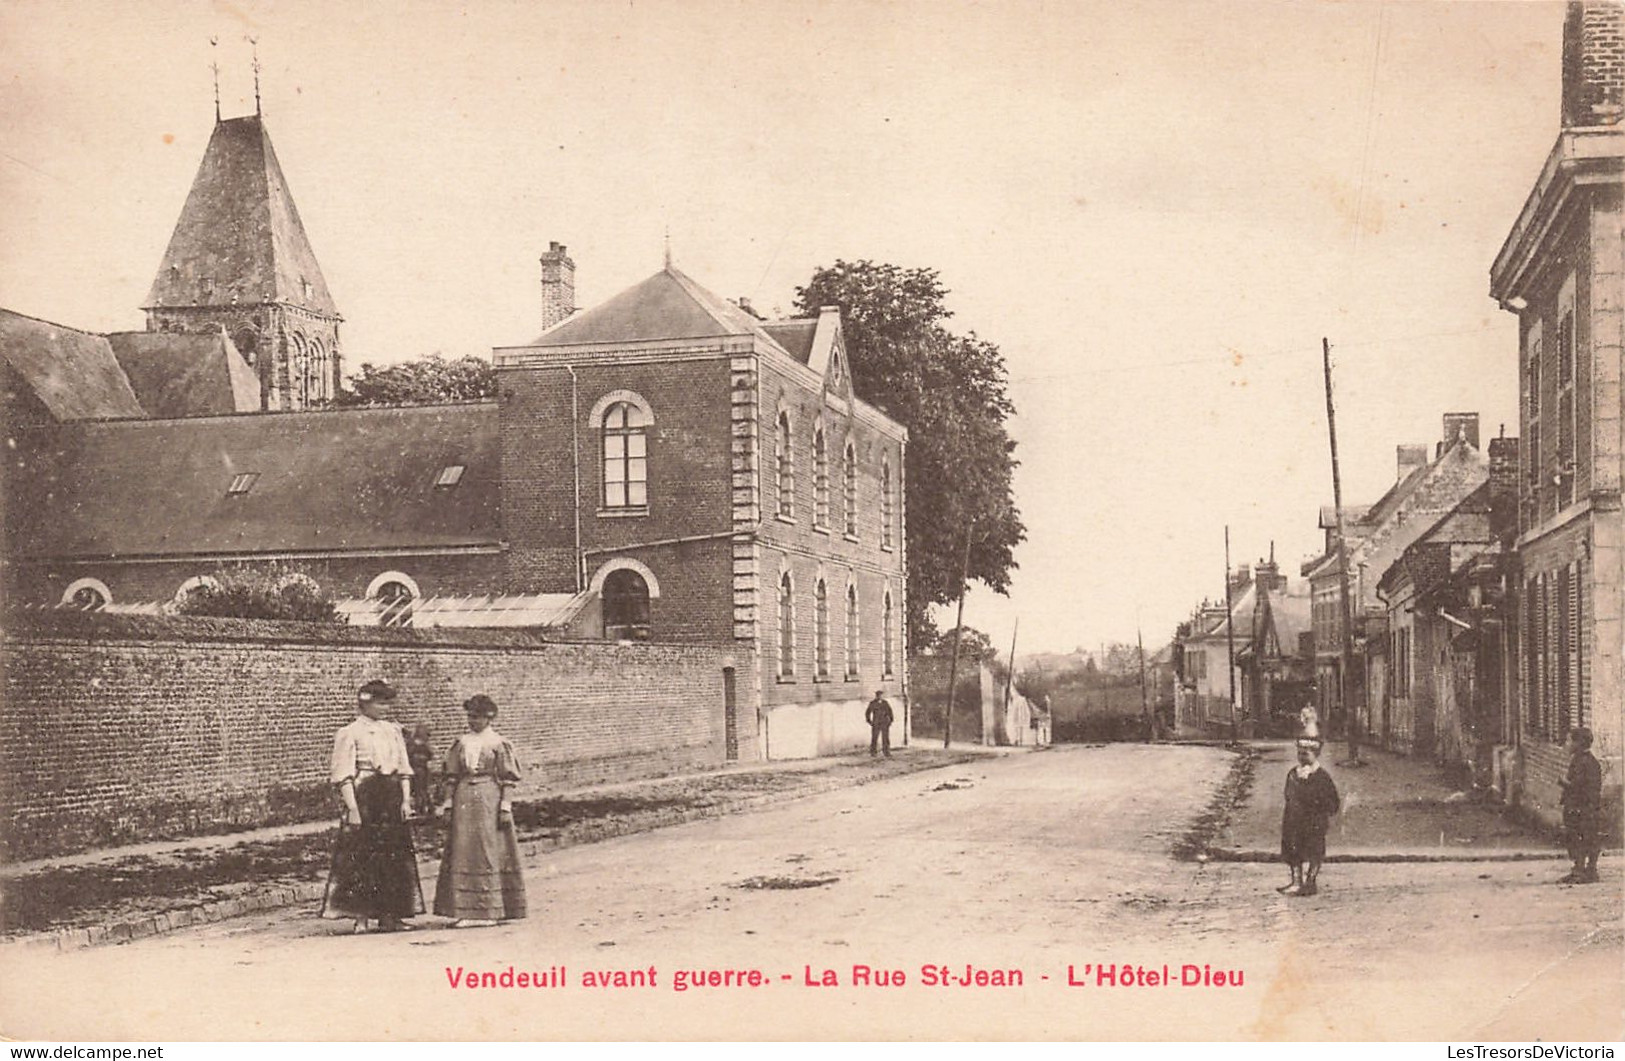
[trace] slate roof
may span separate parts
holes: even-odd
[[[264,414],[188,419],[77,423],[40,429],[19,448],[8,481],[11,549],[27,557],[178,556],[490,545],[500,541],[497,418],[495,402],[454,405]],[[464,464],[462,480],[450,490],[433,485],[443,467]],[[227,496],[234,477],[247,471],[259,474],[248,493]]]
[[[752,335],[777,348],[780,344],[755,317],[709,291],[672,266],[667,267],[587,311],[575,314],[550,328],[529,345],[537,347],[711,338],[726,336]]]
[[[105,337],[0,309],[0,359],[21,378],[59,422],[96,418],[141,417],[146,414]]]
[[[804,365],[809,364],[818,322],[818,318],[796,318],[765,322],[762,326],[791,356]]]
[[[152,418],[194,417],[258,411],[260,407],[260,384],[253,370],[245,361],[230,340],[222,332],[189,334],[145,332],[112,333],[106,337],[114,355],[143,407]]]
[[[339,317],[260,115],[217,121],[144,307],[280,303],[299,306],[328,317]]]

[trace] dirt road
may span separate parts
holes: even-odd
[[[284,911],[112,948],[9,958],[0,974],[0,1031],[33,1039],[936,1038],[1226,1039],[1281,1038],[1562,1039],[1619,1037],[1625,1005],[1619,864],[1606,862],[1603,885],[1557,888],[1558,863],[1332,866],[1316,899],[1288,899],[1273,892],[1285,872],[1272,865],[1176,863],[1168,850],[1217,789],[1231,758],[1222,749],[1116,745],[1015,756],[889,780],[765,810],[557,852],[530,864],[531,920],[489,929],[447,930],[431,917],[409,935],[340,936],[310,911]]]

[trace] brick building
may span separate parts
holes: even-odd
[[[148,301],[149,332],[101,337],[0,310],[0,380],[13,442],[3,469],[5,598],[28,606],[159,612],[225,565],[288,565],[317,579],[354,625],[546,627],[567,638],[723,644],[731,652],[724,694],[727,758],[809,756],[863,742],[863,706],[877,688],[897,698],[905,734],[904,429],[853,394],[839,312],[772,322],[713,294],[670,266],[588,312],[574,313],[574,262],[557,242],[542,256],[542,335],[530,345],[498,349],[498,400],[395,408],[323,409],[339,378],[338,315],[309,247],[260,116],[218,122]]]
[[[1583,724],[1595,729],[1598,756],[1605,763],[1605,786],[1618,796],[1621,772],[1622,641],[1622,588],[1625,584],[1625,523],[1621,511],[1621,487],[1625,472],[1621,383],[1625,370],[1625,216],[1622,212],[1625,168],[1625,8],[1616,3],[1569,3],[1564,26],[1560,128],[1556,142],[1490,271],[1490,295],[1519,319],[1520,416],[1522,456],[1517,551],[1520,572],[1514,781],[1526,805],[1548,820],[1559,817],[1557,781],[1567,765],[1562,746],[1568,728]]]
[[[671,265],[594,309],[562,320],[526,346],[498,348],[506,579],[515,591],[596,593],[605,629],[648,627],[678,639],[734,641],[751,654],[739,695],[760,706],[760,754],[777,758],[824,753],[866,739],[862,708],[876,688],[902,695],[904,667],[903,428],[854,395],[838,311],[826,309],[815,319],[768,321],[707,291]],[[544,303],[569,302],[545,290]]]
[[[1477,413],[1447,413],[1431,461],[1425,444],[1398,445],[1396,482],[1375,504],[1344,510],[1348,573],[1349,618],[1355,635],[1349,675],[1342,675],[1341,580],[1335,512],[1328,508],[1321,511],[1320,526],[1325,532],[1325,551],[1301,568],[1311,587],[1311,618],[1316,660],[1317,709],[1329,732],[1344,729],[1351,717],[1361,733],[1370,737],[1381,720],[1372,718],[1372,703],[1379,701],[1382,676],[1371,674],[1370,645],[1386,636],[1383,627],[1384,608],[1378,595],[1379,582],[1386,571],[1411,543],[1483,484],[1489,475],[1488,461],[1479,450],[1479,419]]]

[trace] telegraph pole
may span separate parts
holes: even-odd
[[[1337,533],[1337,556],[1339,568],[1339,590],[1341,637],[1341,656],[1339,672],[1339,698],[1343,708],[1345,730],[1350,764],[1359,764],[1359,717],[1351,695],[1352,683],[1353,636],[1349,595],[1349,571],[1336,436],[1329,340],[1323,336],[1323,363]]]
[[[1153,741],[1157,739],[1157,724],[1150,708],[1147,688],[1146,667],[1143,645],[1143,632],[1137,624],[1137,643],[1139,663],[1140,688],[1142,700],[1142,711],[1148,723],[1150,736]]]
[[[958,663],[963,623],[963,608],[967,583],[972,531],[974,526],[974,518],[967,525],[965,533],[965,544],[953,647],[953,654],[950,666],[950,678],[944,724],[944,749],[949,748],[951,739],[951,718],[955,697]]]
[[[1231,740],[1236,740],[1239,735],[1236,704],[1235,655],[1229,531],[1228,524],[1225,528],[1225,596],[1227,608],[1226,628],[1227,632],[1228,678],[1228,687],[1230,706]]]
[[[1017,637],[1019,630],[1019,615],[1013,624],[1012,638],[1003,704],[1002,717],[1008,721],[1015,666],[1015,656]]]

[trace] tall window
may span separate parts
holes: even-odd
[[[853,444],[849,442],[845,447],[843,463],[843,503],[844,533],[850,537],[856,537],[858,532],[857,511],[857,494],[856,453]]]
[[[1559,322],[1557,334],[1558,354],[1557,382],[1558,386],[1557,491],[1557,506],[1561,508],[1571,503],[1575,497],[1576,461],[1575,342],[1573,310],[1565,308]]]
[[[891,592],[888,588],[884,594],[883,607],[883,619],[882,656],[883,676],[891,677],[894,670],[895,644],[895,619]]]
[[[301,407],[309,403],[310,355],[309,347],[302,335],[295,333],[288,338],[292,349],[289,386],[292,393]]]
[[[378,625],[384,627],[412,627],[414,596],[411,588],[399,581],[389,581],[384,583],[375,591],[374,598],[379,614]]]
[[[1526,338],[1526,354],[1523,380],[1525,423],[1525,443],[1523,447],[1530,521],[1539,521],[1541,513],[1543,469],[1541,448],[1542,380],[1542,340],[1540,322],[1536,321]]]
[[[778,674],[781,679],[792,679],[795,672],[794,585],[790,574],[787,570],[780,578],[778,609],[779,659]]]
[[[647,506],[647,418],[642,409],[629,402],[617,402],[606,410],[602,430],[603,468],[603,504],[606,509],[642,508]]]
[[[814,484],[815,490],[813,524],[815,528],[827,528],[829,523],[829,479],[826,435],[822,423],[815,426],[813,443],[814,457]]]
[[[847,591],[846,612],[845,677],[849,680],[856,680],[859,675],[860,662],[859,615],[858,593],[855,583],[849,583]]]
[[[648,640],[650,636],[650,596],[647,583],[637,571],[621,568],[609,573],[603,581],[602,600],[604,638],[614,640]]]
[[[892,489],[892,471],[888,456],[882,460],[881,479],[881,544],[883,549],[891,549],[893,545],[893,533],[894,509]]]
[[[815,679],[827,680],[829,676],[830,649],[829,610],[826,580],[819,578],[815,588]]]
[[[778,502],[778,515],[787,519],[794,518],[794,472],[792,439],[790,421],[787,413],[781,413],[778,422],[775,451],[775,461],[777,470]]]

